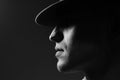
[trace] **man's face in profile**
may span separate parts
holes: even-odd
[[[101,39],[101,33],[97,33],[99,32],[97,28],[93,28],[89,26],[82,28],[82,26],[74,25],[69,25],[71,26],[63,27],[55,27],[52,32],[49,38],[52,41],[56,43],[55,49],[57,50],[56,54],[55,54],[57,59],[58,59],[57,65],[57,69],[61,72],[87,72],[87,71],[95,69],[100,67],[104,65],[101,64],[104,64],[105,55],[104,53],[102,40],[106,40],[105,39]]]
[[[70,72],[81,72],[89,73],[94,73],[103,68],[106,62],[106,52],[105,52],[108,46],[107,43],[107,38],[106,27],[103,25],[101,24],[104,24],[104,19],[103,17],[99,17],[93,16],[94,10],[92,13],[91,7],[89,10],[89,5],[83,5],[85,4],[77,5],[76,6],[77,2],[76,2],[73,0],[66,0],[66,2],[63,1],[63,3],[59,4],[59,2],[57,2],[49,6],[43,10],[37,15],[36,20],[37,23],[42,24],[48,26],[56,26],[51,33],[49,39],[56,44],[55,47],[56,51],[57,51],[55,55],[58,60],[57,65],[57,69],[61,72],[69,73]],[[72,1],[69,5],[67,2],[67,1]],[[79,5],[80,8],[81,8],[80,11],[77,9]],[[74,6],[70,6],[73,4],[74,1]],[[84,7],[86,8],[83,8]]]

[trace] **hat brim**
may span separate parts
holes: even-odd
[[[36,19],[35,17],[35,22],[38,24],[47,26],[51,26],[56,25],[57,22],[58,24],[58,20],[56,19],[57,17],[55,13],[56,8],[59,6],[59,7],[62,6],[62,2],[65,2],[61,0],[62,1],[58,1],[52,4],[45,8],[37,14]]]

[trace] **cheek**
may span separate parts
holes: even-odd
[[[72,60],[72,62],[81,64],[92,60],[96,58],[97,54],[97,50],[95,46],[94,45],[82,44],[79,45],[79,44],[75,45],[72,46],[74,46],[71,50],[69,54],[69,58],[71,62]]]

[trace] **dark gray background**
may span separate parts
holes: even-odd
[[[57,60],[54,56],[55,54],[54,48],[54,44],[50,43],[50,42],[48,39],[49,35],[51,32],[52,28],[49,28],[35,24],[34,20],[39,11],[40,11],[46,6],[58,0],[0,0],[0,58],[1,63],[0,67],[1,67],[0,71],[2,75],[1,74],[0,80],[80,80],[80,76],[79,75],[71,74],[67,74],[59,73],[56,68],[56,64]]]

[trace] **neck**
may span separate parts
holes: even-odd
[[[85,77],[88,79],[82,79],[85,80],[120,80],[120,58],[118,54],[114,59],[115,60],[110,63],[112,64],[108,66],[110,67],[106,67],[106,68],[102,70],[105,72],[101,73],[100,71],[96,71],[98,72],[96,73],[90,77],[89,75]]]
[[[119,76],[120,72],[120,58],[116,58],[116,59],[113,63],[113,67],[112,65],[109,71],[108,71],[106,76],[104,80],[120,80],[120,74]]]
[[[116,38],[115,39],[113,43],[112,50],[113,48],[113,53],[115,54],[113,58],[112,56],[112,61],[113,59],[112,64],[106,76],[106,79],[104,80],[120,80],[120,74],[119,76],[120,72],[120,49],[119,51],[120,47],[120,41],[119,43],[120,39],[120,36],[119,36]]]

